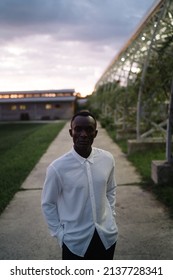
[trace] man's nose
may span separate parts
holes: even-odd
[[[81,136],[84,136],[82,137],[87,136],[87,133],[85,129],[82,129],[81,132]]]

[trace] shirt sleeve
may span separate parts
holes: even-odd
[[[115,210],[116,198],[116,187],[115,170],[115,162],[113,158],[113,165],[108,179],[107,186],[107,197],[110,204],[111,210],[112,208],[112,213],[115,218],[116,214]]]
[[[47,170],[46,176],[43,188],[41,202],[43,214],[47,223],[49,229],[52,236],[57,237],[59,242],[60,246],[62,245],[63,233],[63,227],[60,222],[57,205],[58,197],[60,193],[60,184],[61,186],[60,180],[53,166],[49,166]]]

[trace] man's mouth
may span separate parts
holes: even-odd
[[[78,143],[84,145],[88,145],[89,143],[89,141],[87,140],[79,140]]]

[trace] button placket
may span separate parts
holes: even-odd
[[[87,176],[88,177],[89,191],[91,200],[92,210],[94,222],[96,222],[96,209],[95,200],[93,187],[93,183],[91,171],[90,164],[87,160],[86,162]]]

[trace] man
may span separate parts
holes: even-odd
[[[109,152],[93,147],[92,146],[94,139],[97,135],[97,123],[95,118],[89,111],[82,111],[73,116],[69,132],[74,144],[72,150],[56,160],[48,167],[42,195],[42,206],[43,212],[52,236],[57,238],[62,249],[62,259],[67,260],[78,259],[85,260],[94,259],[98,260],[103,259],[113,259],[114,252],[117,239],[118,232],[115,220],[115,187],[116,187],[114,170],[115,166],[113,157]]]

